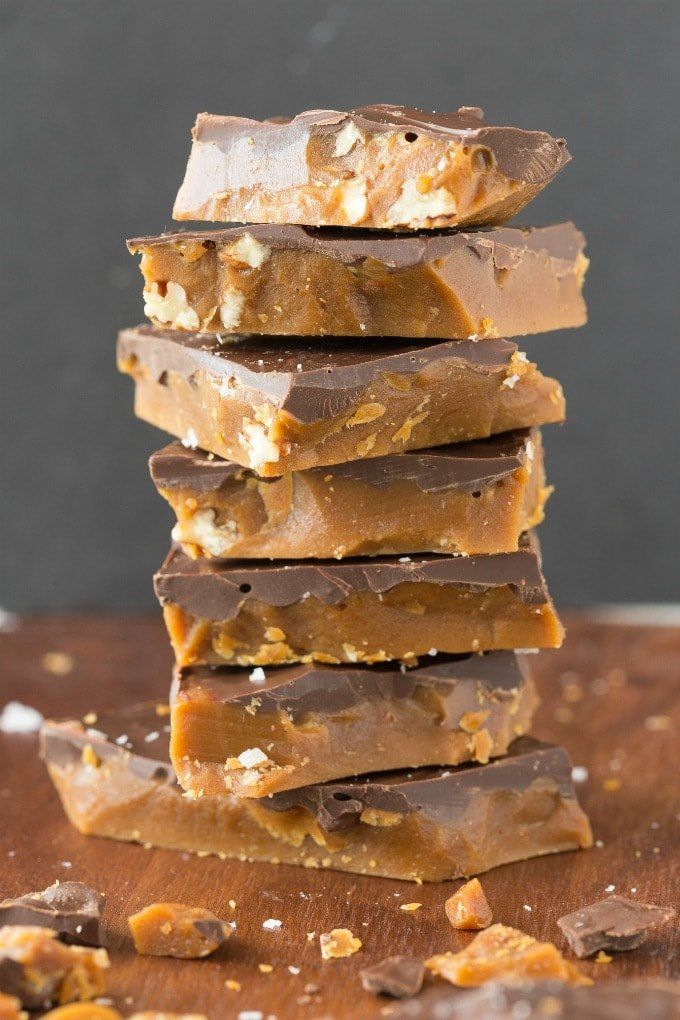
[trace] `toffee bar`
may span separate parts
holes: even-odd
[[[99,715],[96,729],[86,729],[80,722],[44,723],[41,734],[42,753],[69,820],[83,833],[229,858],[325,868],[411,880],[440,880],[478,873],[507,862],[592,845],[589,822],[577,802],[565,751],[524,737],[513,743],[508,756],[484,765],[390,773],[287,791],[259,801],[230,795],[189,798],[181,792],[169,762],[167,736],[161,730],[155,705],[144,705]]]
[[[501,434],[490,439],[293,472],[277,478],[263,479],[246,468],[176,442],[152,455],[149,468],[159,493],[169,502],[178,520],[171,534],[189,556],[255,558],[259,559],[342,558],[347,556],[425,552],[450,553],[492,553],[516,551],[520,535],[542,521],[544,505],[551,491],[546,487],[540,431],[536,429]]]
[[[142,325],[118,334],[118,368],[134,378],[136,415],[181,439],[188,447],[199,447],[268,477],[306,469],[459,442],[564,419],[564,397],[557,381],[542,376],[513,343],[503,339],[483,341],[450,341],[420,346],[392,340],[372,343],[297,340],[286,345],[247,336],[225,345],[213,336],[168,331]]]
[[[156,326],[202,332],[289,335],[466,339],[515,336],[584,325],[587,316],[581,291],[588,262],[583,253],[584,237],[570,222],[543,228],[499,228],[472,233],[439,233],[392,237],[369,232],[353,233],[315,231],[297,226],[253,226],[139,238],[127,242],[131,252],[141,254],[141,270],[144,277],[144,312]]]
[[[436,113],[381,103],[344,112],[325,110],[306,111],[293,118],[259,120],[199,113],[192,134],[193,142],[185,177],[174,204],[174,219],[397,229],[471,226],[505,222],[527,205],[555,176],[570,159],[565,142],[546,133],[484,124],[483,110],[469,106],[447,113]]]
[[[252,670],[196,668],[179,674],[173,683],[170,754],[180,784],[189,792],[217,795],[230,791],[241,797],[265,797],[276,792],[363,773],[428,765],[456,765],[469,759],[483,764],[506,751],[512,740],[528,731],[538,700],[525,658],[506,651],[482,655],[438,657],[406,672],[394,666],[329,666],[318,664]]]
[[[520,648],[559,647],[564,633],[549,596],[540,567],[538,543],[525,537],[516,553],[481,556],[414,556],[276,563],[188,558],[179,548],[173,548],[154,579],[155,591],[164,609],[164,617],[179,668],[194,665],[267,665],[299,662],[362,663],[401,660],[412,665],[422,655],[441,653],[460,653]]]

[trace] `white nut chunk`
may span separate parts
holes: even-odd
[[[252,268],[260,268],[267,260],[271,254],[271,248],[255,239],[251,233],[246,232],[232,245],[227,250],[227,254],[238,261],[246,264]]]
[[[249,462],[248,466],[256,470],[264,464],[277,462],[280,458],[279,449],[267,436],[265,427],[259,422],[252,420],[244,419],[242,431],[239,435],[239,442],[245,450],[248,456]]]
[[[197,510],[190,519],[179,522],[172,528],[172,537],[174,541],[182,543],[191,543],[199,546],[212,556],[218,557],[225,556],[233,546],[237,538],[237,528],[234,521],[227,521],[218,527],[215,523],[216,514],[213,509]]]
[[[239,323],[245,301],[245,296],[235,289],[229,288],[222,294],[222,302],[219,309],[220,317],[223,327],[227,330],[231,330],[237,327]]]
[[[342,210],[350,223],[355,224],[360,222],[366,217],[368,205],[366,193],[366,184],[365,180],[355,179],[343,185],[342,192],[342,199],[341,204]]]
[[[145,287],[143,292],[144,302],[144,315],[164,324],[169,323],[188,330],[197,330],[201,327],[197,312],[189,306],[186,292],[182,286],[172,281],[167,282],[164,296],[161,294],[159,284],[154,282]]]
[[[387,215],[389,222],[399,225],[417,226],[429,219],[434,219],[441,216],[450,216],[455,214],[456,208],[454,196],[444,187],[424,191],[420,190],[422,187],[421,178],[407,180],[402,184],[400,197],[388,210]]]
[[[365,144],[365,137],[353,121],[349,120],[336,136],[334,156],[339,157],[347,155],[352,149],[357,142]]]

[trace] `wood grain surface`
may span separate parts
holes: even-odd
[[[236,1020],[240,1012],[256,1011],[279,1020],[379,1017],[388,1002],[363,992],[357,975],[361,967],[394,953],[424,955],[465,946],[471,937],[451,930],[442,903],[459,883],[423,885],[288,867],[234,863],[82,837],[68,825],[38,757],[36,737],[0,734],[0,894],[6,896],[42,888],[56,880],[79,879],[107,892],[105,927],[111,959],[110,993],[123,1013],[152,1008],[204,1013],[212,1020]],[[574,764],[588,768],[588,778],[577,789],[591,818],[597,843],[594,849],[505,866],[481,878],[496,919],[566,948],[555,922],[559,916],[603,896],[608,887],[650,903],[671,904],[677,865],[679,628],[602,625],[581,616],[567,618],[570,633],[562,651],[539,654],[534,660],[543,702],[534,729],[535,735],[567,745]],[[76,716],[129,702],[166,696],[171,662],[166,637],[159,618],[71,617],[24,619],[13,633],[1,634],[0,706],[15,698],[50,716]],[[214,957],[200,962],[137,958],[127,931],[126,916],[155,900],[174,900],[207,907],[238,924],[235,936]],[[678,932],[668,925],[638,950],[616,956],[609,965],[584,962],[581,968],[599,982],[629,977],[678,977]],[[362,950],[350,959],[322,962],[316,933],[347,926],[364,941]],[[279,931],[262,930],[268,917],[282,920]],[[422,902],[416,912],[402,912],[401,903]],[[43,658],[49,652],[63,652],[73,660],[69,670],[69,659]],[[260,973],[257,964],[272,964],[272,973]],[[240,983],[239,992],[226,988],[228,979]],[[304,992],[313,983],[319,993]]]

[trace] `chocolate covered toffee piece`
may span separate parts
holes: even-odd
[[[372,342],[369,346],[350,340],[340,346],[327,340],[314,342],[301,338],[284,345],[244,335],[225,345],[217,338],[140,326],[118,334],[118,367],[136,382],[135,409],[138,416],[182,439],[187,447],[199,447],[252,469],[262,476],[283,475],[287,472],[485,437],[496,433],[564,419],[564,400],[559,383],[540,374],[515,345],[505,340],[443,342],[422,346],[391,340]]]
[[[109,959],[105,950],[66,945],[57,939],[57,932],[44,927],[16,925],[0,928],[0,992],[18,998],[26,1009],[46,1009],[54,1003],[62,1004],[95,998],[105,991],[104,972],[109,966]]]
[[[583,325],[587,317],[581,291],[588,262],[583,253],[584,237],[570,222],[543,228],[499,228],[473,233],[435,233],[396,237],[368,232],[353,233],[316,231],[297,226],[240,226],[217,231],[183,232],[128,240],[129,251],[141,254],[141,270],[144,277],[144,312],[157,326],[201,332],[320,336],[466,338],[512,336]]]
[[[153,580],[179,667],[202,665],[267,665],[297,662],[372,663],[399,659],[412,664],[421,656],[438,652],[458,653],[520,648],[559,647],[564,634],[540,570],[540,554],[536,538],[523,536],[518,552],[483,556],[410,556],[278,563],[190,558],[174,547]]]
[[[588,846],[592,840],[589,824],[576,800],[566,752],[524,737],[512,743],[508,756],[480,765],[386,773],[288,791],[258,800],[230,796],[183,796],[169,761],[168,740],[153,704],[98,715],[97,730],[87,729],[79,722],[45,723],[41,732],[42,752],[69,819],[83,833],[226,857],[295,864],[406,879],[439,880],[483,871],[499,864],[542,854]]]
[[[174,219],[303,224],[397,229],[445,227],[502,223],[514,215],[536,196],[570,159],[564,140],[545,133],[484,124],[483,110],[468,106],[449,113],[438,113],[381,103],[343,112],[328,110],[307,111],[291,119],[256,120],[199,113],[192,133],[193,143],[184,181],[175,201]]]
[[[41,892],[30,893],[0,902],[0,926],[11,925],[26,925],[44,927],[54,930],[63,942],[80,945],[101,946],[101,918],[105,902],[105,896],[81,882],[57,882]]]
[[[227,941],[234,928],[205,908],[193,907],[177,903],[151,903],[127,919],[137,954],[190,959],[207,957]]]
[[[237,464],[173,443],[150,457],[151,474],[160,494],[169,501],[178,519],[172,535],[189,556],[291,559],[422,552],[496,553],[516,551],[521,533],[540,523],[550,489],[546,487],[540,430],[510,432],[484,440],[409,452],[287,474],[275,479],[264,479]]]
[[[646,941],[651,929],[672,919],[675,915],[675,909],[641,903],[619,895],[615,895],[589,905],[559,919],[557,923],[576,955],[582,958],[592,955],[599,950],[622,951],[634,949]]]
[[[254,797],[350,775],[424,765],[453,765],[470,760],[486,763],[489,757],[505,753],[512,739],[528,731],[538,699],[525,660],[505,651],[482,655],[435,658],[405,672],[394,666],[376,665],[372,667],[309,665],[252,670],[196,668],[179,674],[173,689],[171,758],[182,787],[195,793],[222,794],[228,789],[240,796]]]

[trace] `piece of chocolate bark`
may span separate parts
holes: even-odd
[[[546,487],[540,430],[536,429],[506,433],[482,440],[293,472],[275,479],[263,479],[247,468],[175,442],[151,456],[150,471],[159,493],[170,503],[178,520],[171,534],[189,556],[288,559],[320,558],[424,552],[445,553],[495,553],[516,551],[520,535],[542,521],[544,505],[551,491]]]
[[[191,559],[178,548],[172,548],[154,581],[179,668],[194,665],[271,665],[297,662],[366,663],[400,660],[413,665],[420,656],[438,653],[462,653],[520,648],[559,647],[564,634],[540,570],[540,552],[536,538],[523,536],[518,552],[484,556],[410,556],[339,560],[276,562]]]
[[[261,476],[277,476],[298,470],[459,442],[564,419],[564,400],[559,383],[541,375],[513,343],[503,340],[442,342],[421,346],[391,339],[370,343],[297,340],[282,344],[244,335],[224,344],[216,337],[140,326],[118,334],[118,367],[136,380],[135,409],[137,416],[179,437],[187,447],[198,447],[251,469]]]
[[[389,1016],[395,1020],[486,1020],[603,1020],[676,1020],[680,1014],[680,992],[674,983],[655,981],[614,981],[589,987],[576,987],[554,980],[540,980],[534,983],[516,985],[491,982],[471,991],[461,991],[444,983],[432,984],[417,998],[392,1008]]]
[[[231,796],[183,796],[169,760],[167,735],[153,703],[99,715],[96,730],[76,722],[44,723],[41,734],[42,752],[69,819],[81,832],[228,858],[278,862],[413,880],[440,880],[480,872],[506,862],[591,845],[590,826],[576,798],[565,751],[524,737],[512,743],[508,756],[483,765],[464,765],[448,769],[426,768],[408,772],[395,772],[301,788],[257,800]]]
[[[560,918],[557,923],[577,956],[581,958],[588,957],[599,950],[624,951],[636,948],[646,940],[651,929],[672,919],[675,915],[675,909],[642,903],[619,895],[613,895]]]
[[[528,731],[538,701],[525,658],[508,651],[479,655],[435,658],[407,671],[389,665],[335,667],[318,664],[253,670],[194,668],[179,674],[173,684],[171,758],[181,786],[194,793],[222,794],[229,790],[241,797],[262,797],[279,791],[361,773],[426,765],[453,765],[470,760],[486,764],[490,757],[504,754],[512,740]]]
[[[425,970],[422,960],[408,956],[392,956],[360,971],[360,979],[364,990],[376,995],[385,995],[399,999],[410,998],[418,994],[422,986],[425,975]]]
[[[246,333],[285,335],[466,339],[515,336],[583,325],[587,316],[581,291],[588,262],[583,253],[585,238],[570,222],[542,228],[498,228],[477,232],[443,232],[394,237],[368,232],[317,231],[297,226],[255,225],[208,231],[175,233],[128,240],[129,251],[140,254],[144,286],[144,311],[154,324],[166,328],[225,334]]]
[[[101,918],[105,903],[105,895],[80,882],[57,882],[41,892],[34,892],[0,902],[0,927],[7,925],[25,925],[49,928],[56,932],[61,941],[78,945],[102,946]]]
[[[348,111],[310,110],[294,117],[259,120],[199,113],[192,133],[193,143],[184,180],[173,209],[174,219],[364,227],[389,229],[451,227],[503,223],[525,206],[552,180],[570,158],[563,139],[556,139],[546,133],[484,124],[483,110],[467,106],[444,114],[394,105],[376,104]]]

